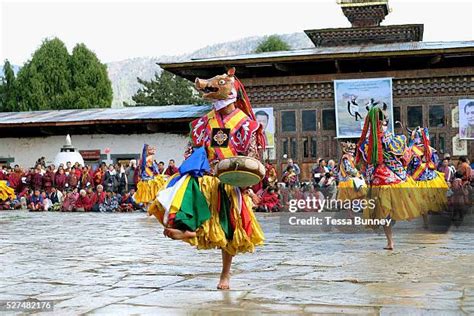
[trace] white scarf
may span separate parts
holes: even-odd
[[[235,102],[237,99],[237,92],[235,88],[232,88],[231,92],[226,100],[219,100],[215,101],[212,103],[215,110],[218,111],[224,108],[230,104]]]

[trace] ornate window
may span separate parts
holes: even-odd
[[[295,111],[282,111],[281,114],[282,128],[282,132],[296,132],[296,116]]]

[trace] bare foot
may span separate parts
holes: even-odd
[[[230,280],[230,276],[229,274],[225,274],[221,273],[220,279],[218,285],[217,284],[217,289],[222,290],[226,290],[230,289],[229,284]]]
[[[187,231],[182,231],[178,229],[170,228],[165,228],[163,232],[163,233],[165,236],[175,240],[181,240],[191,238],[196,236],[196,234],[195,232]]]
[[[387,246],[382,249],[387,250],[393,250],[394,249],[394,245],[392,244],[387,244]]]

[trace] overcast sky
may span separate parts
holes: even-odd
[[[207,45],[234,40],[249,36],[298,32],[308,29],[351,26],[334,0],[318,0],[272,1],[268,0],[212,1],[163,1],[159,0],[151,1],[112,1],[108,0],[96,1],[63,0],[59,2],[43,1],[0,0],[0,62],[7,58],[14,64],[23,64],[40,44],[43,39],[56,36],[65,42],[70,51],[77,42],[83,42],[96,53],[101,60],[106,62],[145,56],[173,55],[191,52]],[[382,24],[424,23],[424,41],[473,40],[474,28],[474,5],[472,0],[388,0],[392,11]]]

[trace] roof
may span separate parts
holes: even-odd
[[[144,106],[117,108],[76,109],[70,110],[57,110],[41,111],[19,112],[4,112],[0,113],[0,127],[5,127],[23,125],[48,126],[84,125],[88,124],[109,123],[130,123],[140,121],[187,121],[201,116],[208,112],[211,106],[206,105],[200,106],[192,105],[173,105],[169,106]]]
[[[449,62],[447,59],[431,67],[461,67],[466,64],[471,64],[474,56],[474,41],[450,41],[448,42],[408,42],[380,44],[365,44],[345,46],[318,47],[296,50],[259,53],[197,59],[193,59],[185,62],[163,63],[159,64],[162,68],[185,78],[192,80],[196,77],[211,77],[224,71],[227,66],[235,66],[241,79],[250,78],[297,75],[341,72],[356,72],[373,71],[373,69],[367,70],[358,68],[352,65],[353,61],[368,60],[363,63],[356,62],[361,68],[371,63],[377,66],[376,59],[391,59],[389,70],[403,69],[409,65],[414,69],[428,65],[431,58],[438,55],[449,56]],[[342,67],[337,68],[333,67],[336,60]],[[420,62],[420,58],[427,58],[428,62]],[[457,57],[464,59],[460,62],[455,61]],[[345,67],[344,63],[349,63],[349,67]]]
[[[187,65],[206,63],[230,61],[238,62],[251,60],[260,61],[271,59],[275,59],[324,56],[341,55],[341,56],[348,55],[368,54],[373,53],[380,54],[397,52],[402,53],[434,51],[445,51],[468,50],[474,53],[474,41],[452,41],[448,42],[414,42],[400,43],[378,44],[372,44],[348,46],[328,47],[319,47],[297,50],[270,52],[219,57],[215,57],[200,59],[193,59],[187,62],[169,63],[161,63],[165,68],[170,66]]]

